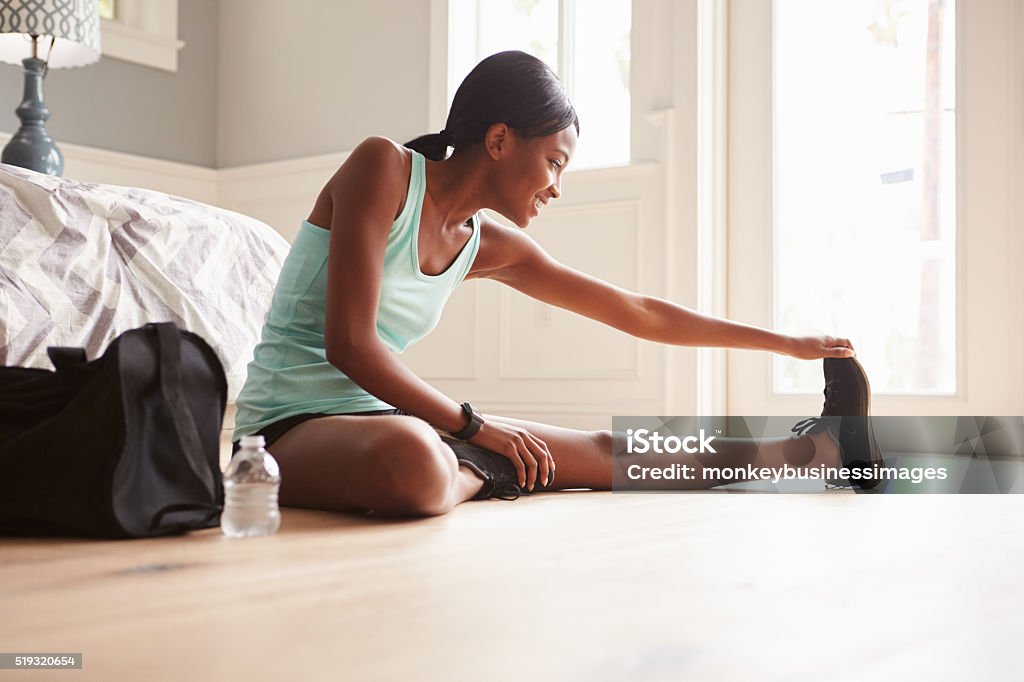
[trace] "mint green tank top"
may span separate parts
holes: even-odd
[[[276,421],[302,413],[332,414],[392,409],[390,405],[371,395],[326,360],[324,336],[329,231],[304,220],[284,263],[252,362],[248,364],[246,381],[238,397],[233,441],[249,435]],[[425,275],[419,268],[417,241],[425,186],[425,158],[414,150],[406,204],[391,226],[384,255],[383,278],[376,323],[377,335],[390,351],[400,353],[435,329],[449,296],[467,275],[478,251],[480,238],[479,216],[472,216],[473,234],[452,265],[442,275]]]

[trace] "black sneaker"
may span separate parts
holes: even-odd
[[[876,474],[877,470],[883,463],[881,453],[873,433],[870,416],[870,387],[866,374],[856,358],[825,358],[824,363],[825,387],[824,391],[825,403],[820,417],[805,420],[797,424],[792,430],[800,435],[819,432],[827,427],[839,444],[843,466],[851,470],[859,470],[859,476],[853,476],[848,480],[828,480],[829,487],[857,487],[872,490],[880,481]]]
[[[514,500],[523,495],[531,495],[530,491],[518,485],[518,475],[511,461],[507,458],[499,454],[464,441],[442,436],[442,440],[451,447],[459,463],[471,469],[484,480],[483,488],[471,499],[476,500],[493,499]]]

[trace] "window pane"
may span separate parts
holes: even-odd
[[[478,25],[478,41],[480,58],[497,52],[514,49],[525,51],[541,59],[557,72],[558,68],[558,0],[521,0],[495,1],[480,2]]]
[[[951,393],[956,391],[955,276],[955,25],[953,0],[776,0],[774,46],[774,323],[780,331],[797,334],[833,333],[851,338],[877,393]],[[820,391],[820,364],[775,357],[773,386],[778,393],[803,393]]]
[[[482,59],[497,52],[508,50],[523,50],[541,59],[558,73],[559,0],[450,0],[450,11],[451,20],[449,38],[453,47],[450,51],[449,86],[448,101],[450,105],[458,86],[471,69]]]
[[[573,101],[580,119],[581,137],[573,167],[626,164],[630,161],[630,53],[631,3],[627,0],[587,0],[574,3],[575,9],[572,56],[574,73],[571,79]]]
[[[117,18],[117,0],[98,0],[98,9],[100,18],[109,20],[113,20]]]
[[[513,49],[525,51],[543,60],[559,75],[579,114],[582,138],[571,169],[629,163],[630,149],[630,92],[629,88],[631,0],[550,0],[449,0],[449,108],[458,86],[466,75],[481,59],[496,52]],[[560,26],[560,15],[568,18],[568,26]],[[568,36],[564,46],[559,42],[562,35]]]

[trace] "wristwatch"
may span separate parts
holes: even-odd
[[[462,429],[456,432],[451,433],[452,436],[460,440],[468,440],[474,436],[484,424],[484,420],[479,414],[475,412],[470,403],[466,402],[461,405],[463,411],[467,416],[469,420],[467,425]]]

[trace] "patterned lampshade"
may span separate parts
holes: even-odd
[[[48,64],[48,68],[76,67],[92,63],[100,59],[100,25],[97,0],[0,0],[0,61],[20,65],[24,58],[32,56],[32,41],[26,36],[39,35],[39,58],[45,59],[49,51],[51,38],[56,38]]]

